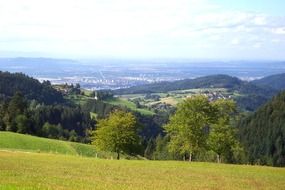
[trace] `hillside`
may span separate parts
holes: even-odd
[[[114,154],[103,152],[99,152],[95,150],[94,146],[79,143],[50,139],[37,137],[33,136],[14,133],[8,132],[0,132],[0,151],[1,149],[10,150],[15,150],[31,152],[39,152],[64,154],[73,155],[78,155],[91,157],[95,157],[97,153],[97,157],[106,158],[111,156]]]
[[[118,189],[135,190],[150,190],[157,189],[161,190],[172,189],[182,190],[189,189],[230,189],[234,190],[245,189],[284,189],[285,171],[283,168],[276,168],[256,166],[218,164],[193,162],[193,163],[173,161],[160,161],[110,160],[98,159],[66,155],[61,155],[15,152],[0,151],[0,189],[63,189],[73,190],[103,189],[114,190]]]
[[[249,159],[252,163],[257,163],[278,166],[285,166],[285,107],[285,91],[275,96],[270,101],[260,108],[253,114],[245,118],[240,122],[238,126],[239,128],[240,138],[244,145],[248,153]]]
[[[266,86],[272,88],[276,90],[284,90],[285,88],[285,73],[281,73],[283,74],[272,75],[267,77],[265,77],[261,79],[252,81],[252,83],[259,86],[264,86],[262,87]]]
[[[64,100],[62,94],[52,88],[51,84],[49,82],[41,83],[37,80],[21,73],[17,73],[1,72],[0,70],[0,95],[2,96],[9,97],[13,96],[16,92],[20,91],[26,98],[30,100],[34,99],[42,103],[48,104],[59,103],[63,102]]]
[[[37,136],[66,140],[89,143],[90,141],[87,131],[91,129],[94,125],[89,112],[83,112],[80,106],[72,103],[66,97],[63,97],[64,92],[60,92],[60,90],[56,90],[48,80],[41,83],[37,80],[21,73],[0,72],[0,131],[8,131],[15,132]],[[70,94],[80,93],[79,87],[71,85]]]
[[[219,89],[223,88],[232,93],[238,94],[238,96],[233,97],[237,102],[240,108],[250,111],[252,111],[264,103],[277,93],[275,89],[261,87],[251,83],[241,80],[237,78],[226,75],[212,75],[193,79],[188,79],[171,82],[167,82],[155,83],[146,85],[131,87],[131,88],[115,90],[114,93],[118,95],[133,94],[138,94],[161,93],[167,93],[171,91],[183,90],[196,89],[215,88]]]
[[[218,88],[234,88],[241,85],[243,83],[242,81],[235,77],[231,77],[227,75],[211,75],[209,76],[201,77],[193,79],[188,79],[180,80],[172,82],[163,82],[144,85],[131,87],[126,89],[122,89],[116,90],[113,92],[116,94],[131,94],[150,93],[161,93],[170,91],[181,90],[189,89],[204,88],[211,88],[209,87]]]

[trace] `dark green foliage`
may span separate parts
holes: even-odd
[[[105,102],[93,99],[89,99],[83,107],[84,111],[89,112],[91,112],[96,113],[98,118],[102,118],[106,117],[109,113],[115,109],[117,109],[120,107],[105,103]]]
[[[251,163],[258,164],[263,164],[277,166],[285,166],[285,92],[282,92],[256,111],[255,113],[242,119],[238,125],[239,130],[239,134],[241,141],[244,145],[248,154],[248,158]]]
[[[31,101],[27,101],[21,93],[17,93],[9,100],[2,100],[0,103],[0,130],[4,130],[41,136],[66,140],[85,142],[90,142],[88,131],[94,127],[94,121],[91,120],[89,112],[83,112],[80,107],[76,106],[75,107],[62,105],[46,105],[37,103],[35,100]]]
[[[97,100],[105,100],[111,98],[113,98],[113,94],[111,90],[101,90],[99,91],[95,91],[95,96]]]
[[[168,114],[166,113],[160,113],[153,115],[143,115],[137,112],[132,113],[136,116],[137,120],[141,127],[139,133],[142,138],[147,141],[151,138],[155,137],[163,131],[161,126],[165,124],[168,120]],[[120,110],[129,111],[128,109],[121,107],[109,104],[102,101],[97,100],[93,99],[93,100],[89,99],[85,105],[83,107],[84,112],[93,112],[97,114],[97,118],[99,119],[107,117],[109,113],[113,112],[112,111],[120,109]]]
[[[164,136],[164,137],[160,135],[159,134],[155,140],[155,147],[154,151],[152,155],[152,159],[155,160],[167,160],[174,159],[173,154],[169,152],[168,148],[168,144],[170,140],[169,136]]]
[[[146,145],[146,147],[144,153],[144,157],[148,159],[152,159],[153,157],[153,153],[155,149],[156,148],[155,143],[152,137],[151,139],[149,139]]]
[[[258,95],[253,93],[254,94],[246,95],[248,96],[243,96],[235,98],[236,101],[240,108],[242,108],[247,111],[254,111],[259,107],[268,101],[270,96],[272,95],[261,95],[263,94]]]
[[[158,135],[163,133],[163,131],[162,127],[168,120],[168,116],[164,115],[152,115],[154,116],[148,115],[143,115],[139,113],[134,113],[141,127],[139,133],[141,137],[145,140],[148,140]]]
[[[160,96],[158,95],[147,93],[149,94],[146,94],[144,98],[147,99],[153,99],[155,101],[159,101],[160,100]]]
[[[18,130],[17,126],[23,129],[19,129],[19,133],[20,132],[24,133],[27,132],[27,129],[24,130],[22,125],[24,121],[27,125],[28,123],[26,116],[24,115],[27,111],[27,103],[22,94],[18,92],[11,98],[12,99],[8,102],[3,102],[2,105],[2,109],[1,111],[3,115],[3,125],[5,126],[4,128],[8,131],[10,131],[17,132]]]
[[[50,124],[47,122],[43,125],[42,130],[43,137],[44,136],[49,138],[53,138],[56,139],[61,137],[62,136],[62,132],[63,130],[60,124],[58,125],[54,125]]]
[[[21,73],[17,73],[1,72],[0,70],[0,94],[1,94],[8,97],[12,97],[16,92],[20,92],[29,100],[35,99],[39,102],[47,104],[61,103],[64,102],[63,96],[59,92],[52,88],[50,82],[46,81],[41,84],[38,80],[32,78],[25,75]]]
[[[59,138],[73,141],[90,142],[88,135],[88,130],[92,129],[95,123],[91,120],[89,112],[84,112],[78,107],[71,107],[59,105],[53,106],[42,106],[38,105],[33,111],[31,118],[33,122],[33,132],[37,135],[48,137],[55,138]],[[46,129],[41,129],[47,123],[54,126],[46,125]],[[55,131],[54,128],[58,128]],[[48,133],[51,132],[52,134]]]
[[[78,95],[78,93],[79,95],[81,91],[80,88],[80,83],[79,85],[78,83],[74,86],[72,83],[70,87],[69,93]]]
[[[28,118],[27,119],[26,115],[17,115],[15,119],[16,129],[18,130],[15,132],[22,133],[29,133],[30,127],[30,122]]]
[[[8,110],[7,110],[11,117],[17,116],[16,115],[24,112],[27,108],[27,102],[25,101],[23,96],[20,92],[16,92],[15,94],[10,101],[8,105]]]
[[[254,82],[254,84],[259,86],[268,87],[278,90],[284,90],[285,88],[285,82],[284,84],[285,78],[285,73],[281,74],[273,75],[266,77],[265,77],[261,79],[252,81],[253,84]]]

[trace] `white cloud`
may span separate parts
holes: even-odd
[[[211,3],[207,0],[158,0],[148,1],[126,0],[25,0],[0,0],[0,51],[40,51],[55,54],[86,56],[159,57],[176,56],[180,57],[199,56],[206,56],[204,48],[217,50],[231,48],[255,48],[255,44],[263,39],[272,45],[272,39],[280,40],[279,45],[284,43],[283,38],[285,22],[284,17],[276,17],[257,13],[238,11],[228,11],[219,5]],[[223,56],[224,52],[222,51],[216,56]],[[253,35],[256,39],[252,40]]]
[[[274,34],[285,34],[285,27],[279,27],[277,28],[273,28],[272,31]]]
[[[261,47],[261,43],[256,43],[252,46],[255,48],[260,48]]]
[[[240,40],[236,38],[232,40],[231,43],[233,45],[239,45],[240,44]]]
[[[279,39],[272,39],[271,42],[274,43],[280,43],[282,41]]]

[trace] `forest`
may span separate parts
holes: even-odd
[[[60,88],[52,85],[47,81],[41,83],[35,79],[20,73],[0,72],[0,130],[9,131],[43,137],[92,144],[98,149],[105,150],[118,153],[118,159],[121,152],[133,155],[140,155],[152,160],[173,160],[206,161],[230,163],[260,164],[262,165],[285,166],[285,128],[284,124],[285,108],[285,92],[280,93],[253,112],[243,111],[236,100],[222,100],[209,101],[205,96],[196,96],[186,99],[178,104],[175,110],[158,112],[153,115],[145,115],[122,106],[109,104],[104,100],[113,96],[112,91],[98,91],[90,93],[89,98],[83,103],[72,102],[68,97],[87,93],[77,85],[64,85]],[[261,94],[267,92],[268,96],[265,101],[276,91],[269,92],[252,84],[241,84],[239,80],[232,78],[228,81],[223,76],[219,76],[220,83],[211,82],[210,78],[207,78],[207,83],[197,80],[202,86],[215,84],[230,88],[239,89],[244,92]],[[123,135],[118,139],[118,134]],[[100,98],[94,98],[95,94]],[[126,125],[125,129],[121,128]]]

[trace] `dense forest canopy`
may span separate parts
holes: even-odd
[[[270,101],[260,108],[254,113],[247,117],[241,120],[238,125],[240,139],[246,148],[248,154],[248,158],[251,163],[263,164],[279,166],[285,166],[285,91],[276,96]]]
[[[70,104],[64,99],[63,94],[54,88],[48,80],[41,83],[37,80],[23,74],[19,73],[0,72],[0,130],[4,130],[45,137],[65,140],[85,142],[90,142],[88,130],[91,130],[94,125],[94,121],[91,120],[89,112],[85,112],[78,106]]]
[[[284,84],[285,78],[285,73],[280,74],[274,75],[273,75],[259,79],[260,80],[255,80],[251,83],[254,83],[256,85],[266,87],[272,88],[276,90],[285,90],[285,82]]]
[[[33,99],[41,103],[48,104],[61,103],[65,102],[64,101],[62,94],[57,91],[52,87],[50,82],[48,81],[41,83],[37,80],[30,77],[21,73],[17,73],[1,72],[0,70],[0,95],[8,97],[12,97],[16,92],[21,92],[28,100],[32,100]]]

